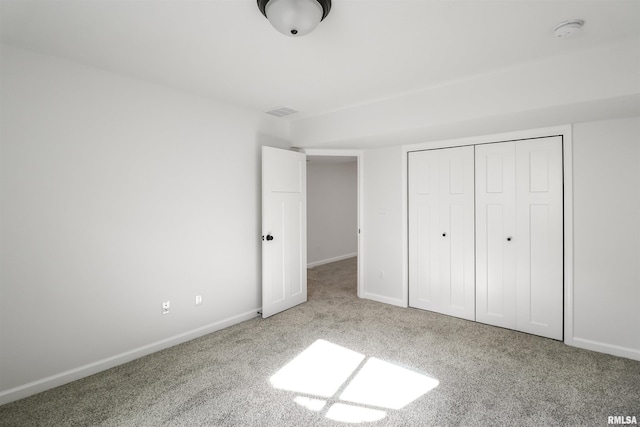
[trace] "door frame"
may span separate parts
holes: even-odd
[[[364,284],[363,269],[364,263],[363,242],[362,235],[364,231],[364,214],[363,210],[364,202],[364,164],[363,160],[364,150],[334,149],[300,149],[308,156],[316,156],[339,157],[345,156],[356,157],[357,167],[357,223],[358,231],[357,254],[357,295],[360,299],[364,293]]]
[[[408,239],[408,153],[413,151],[474,145],[558,136],[562,136],[563,146],[563,200],[564,264],[564,289],[563,340],[566,344],[573,345],[573,297],[574,293],[573,280],[574,273],[573,260],[573,173],[572,168],[573,150],[572,125],[567,125],[479,136],[445,140],[439,140],[402,146],[403,159],[402,164],[402,241],[403,255],[402,299],[408,307],[409,292]]]

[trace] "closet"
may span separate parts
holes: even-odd
[[[410,152],[408,165],[409,215],[409,306],[561,340],[563,330],[563,199],[562,138],[558,136],[480,145]]]

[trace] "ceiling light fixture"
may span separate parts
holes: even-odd
[[[257,0],[258,7],[262,13],[269,21],[274,28],[285,35],[298,37],[310,33],[328,14],[331,8],[331,0]]]
[[[564,21],[560,23],[555,27],[554,31],[554,35],[559,38],[569,37],[573,35],[577,32],[580,31],[584,24],[584,20],[578,19],[573,19],[575,20]]]

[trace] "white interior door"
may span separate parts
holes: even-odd
[[[265,318],[307,301],[306,206],[306,156],[302,153],[262,146],[262,314]]]
[[[516,330],[516,243],[514,239],[516,231],[516,200],[515,141],[506,143],[488,144],[476,146],[476,320],[484,323]]]
[[[474,150],[472,146],[409,153],[409,294],[410,306],[438,312],[475,321],[474,208]]]
[[[516,145],[516,206],[517,228],[515,236],[518,254],[516,258],[517,284],[517,330],[556,339],[562,340],[563,335],[563,181],[562,138],[558,136],[541,139],[518,141]]]

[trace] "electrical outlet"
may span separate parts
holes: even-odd
[[[200,295],[196,295],[195,298],[195,304],[198,305],[202,304],[202,296]]]
[[[163,301],[162,304],[162,315],[165,315],[170,313],[170,301]]]

